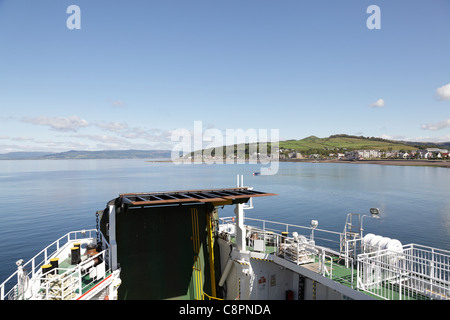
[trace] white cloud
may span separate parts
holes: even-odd
[[[144,140],[148,142],[165,142],[170,141],[170,132],[161,130],[156,128],[152,128],[144,129],[137,127],[133,127],[126,131],[120,133],[120,136],[127,139],[140,139]]]
[[[423,124],[421,125],[421,129],[428,130],[434,130],[432,131],[440,130],[445,128],[450,127],[450,117],[449,119],[433,124]]]
[[[112,106],[117,107],[122,107],[126,104],[122,101],[118,100],[119,101],[114,101],[112,102]]]
[[[391,135],[383,134],[378,137],[384,139],[389,140],[406,140],[406,137],[402,135]]]
[[[0,139],[3,139],[15,141],[32,141],[35,139],[28,137],[21,137],[23,136],[16,137],[4,136],[0,136]]]
[[[397,140],[413,142],[435,143],[446,142],[450,141],[450,135],[444,135],[432,137],[430,136],[408,137],[401,135],[391,135],[383,134],[378,137],[389,140]]]
[[[439,98],[439,100],[450,100],[450,83],[441,87],[436,90],[436,93]]]
[[[82,134],[75,134],[77,135],[73,135],[70,137],[79,138],[83,138],[98,142],[110,144],[115,145],[127,145],[128,141],[127,140],[116,137],[106,135],[102,135]]]
[[[102,129],[113,132],[118,132],[128,128],[128,124],[120,122],[110,122],[106,123],[100,123],[96,124],[96,126]]]
[[[107,100],[106,98],[106,102],[112,106],[112,107],[116,107],[121,108],[126,106],[126,103],[124,101],[120,100],[113,100],[108,98]]]
[[[96,123],[95,126],[102,129],[106,131],[112,132],[123,138],[128,139],[139,139],[144,140],[148,142],[163,142],[170,141],[170,132],[155,128],[148,128],[130,127],[127,123],[121,122],[104,122],[102,123]]]
[[[70,131],[74,132],[78,131],[78,129],[89,126],[89,122],[76,116],[62,117],[52,117],[54,118],[42,116],[41,117],[29,118],[24,118],[22,121],[38,125],[48,126],[54,130],[66,132]]]
[[[429,137],[430,136],[422,137],[417,137],[405,139],[405,140],[410,141],[416,142],[420,142],[435,143],[446,142],[450,141],[450,135],[441,135],[443,136]]]
[[[419,127],[425,130],[433,130],[433,131],[437,130],[441,130],[450,127],[450,117],[449,119],[436,123],[424,124]]]
[[[370,107],[377,108],[386,106],[385,105],[385,101],[382,99],[378,99],[377,101],[371,104],[370,103]]]

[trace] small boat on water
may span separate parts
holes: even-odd
[[[310,225],[302,226],[252,218],[244,212],[253,208],[254,198],[273,196],[276,202],[276,194],[246,188],[238,177],[237,187],[229,188],[122,194],[108,202],[105,208],[96,212],[96,229],[73,231],[61,237],[40,251],[29,261],[17,260],[17,270],[0,285],[0,300],[109,300],[123,299],[250,300],[302,300],[351,299],[414,300],[425,299],[450,300],[450,252],[417,244],[403,244],[398,240],[372,234],[364,234],[363,218],[379,217],[380,211],[373,207],[367,215],[348,213],[342,232],[319,229],[319,221],[312,218]],[[234,214],[230,217],[219,217],[218,211],[225,206],[234,206]]]

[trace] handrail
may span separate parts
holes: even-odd
[[[105,263],[105,256],[107,249],[79,263],[75,268],[56,268],[63,272],[53,277],[48,277],[42,276],[36,279],[40,285],[40,289],[46,293],[42,295],[45,300],[65,300],[66,297],[73,298],[80,298],[84,293],[85,289],[95,282],[98,282],[106,278],[108,273],[110,270],[103,267],[103,271],[94,279],[87,283],[83,283],[82,279],[86,273],[94,267],[95,267],[95,260],[100,258],[103,261],[96,266],[100,268],[102,263]]]
[[[255,221],[259,221],[261,222],[274,224],[283,225],[286,227],[285,231],[287,232],[289,231],[289,227],[299,228],[312,230],[339,235],[343,234],[342,233],[333,231],[316,228],[303,226],[286,223],[273,221],[266,220],[253,218],[247,217],[245,217],[245,221],[250,220]],[[227,218],[222,218],[225,219]]]
[[[0,284],[0,300],[3,300],[9,296],[18,285],[19,279],[18,280],[19,270],[23,270],[27,272],[26,276],[34,277],[39,270],[40,267],[53,257],[69,243],[75,241],[85,239],[96,239],[97,233],[97,229],[84,230],[73,231],[69,232],[56,240],[42,250],[28,261],[20,266],[16,271]],[[103,235],[99,230],[99,235],[102,242],[105,243],[105,248],[109,248],[109,244],[105,240]],[[12,283],[15,276],[17,280],[17,284]],[[28,270],[29,267],[32,270]],[[7,287],[8,284],[11,287]]]
[[[205,300],[205,297],[209,299],[207,300],[223,300],[225,299],[214,297],[209,295],[203,291],[203,300]]]
[[[270,232],[274,230],[280,233],[284,230],[290,231],[294,228],[311,230],[310,243],[302,243],[303,249],[309,248],[319,261],[320,265],[319,273],[336,281],[347,285],[354,289],[363,291],[383,299],[445,299],[450,300],[450,251],[416,244],[403,245],[402,252],[375,249],[375,252],[365,253],[366,247],[363,247],[361,239],[353,239],[342,242],[344,238],[340,237],[342,246],[336,251],[331,248],[317,245],[313,232],[322,231],[334,235],[342,235],[342,233],[271,221],[245,217],[246,227],[267,245],[267,238],[273,238],[271,246],[276,247],[275,251],[265,253],[271,255],[275,255],[298,264],[299,249],[295,250],[295,238]],[[233,236],[233,227],[234,221],[231,217],[219,219],[224,223],[230,223],[229,227],[222,229],[226,234],[225,240]],[[338,262],[333,261],[333,257],[337,259],[345,259],[346,275],[337,277],[333,269],[344,267]],[[330,270],[325,265],[325,260],[330,260]],[[251,224],[252,220],[257,222],[263,226],[255,226]],[[274,229],[270,228],[271,224],[283,226]],[[261,251],[261,242],[258,242],[258,250]],[[305,260],[301,263],[310,263]],[[282,250],[288,248],[289,252]],[[281,239],[285,239],[283,245]]]
[[[397,299],[401,300],[410,299],[437,299],[450,300],[450,252],[420,245],[411,244],[403,246],[402,252],[395,252],[387,250],[380,250],[358,255],[358,288],[371,293],[383,299]]]
[[[316,232],[322,232],[334,235],[340,236],[344,233],[340,232],[332,231],[309,226],[309,227],[305,226],[297,225],[286,223],[255,218],[245,217],[245,223],[248,221],[256,221],[262,223],[262,230],[275,231],[283,231],[278,229],[272,229],[267,227],[267,224],[271,224],[284,226],[284,231],[289,233],[290,228],[295,228],[304,229]],[[223,224],[230,223],[234,223],[234,217],[230,216],[231,217],[222,217],[218,219]],[[330,241],[330,239],[321,239],[326,240]]]
[[[342,233],[302,226],[246,217],[245,220],[257,221],[262,223],[262,227],[253,226],[246,223],[244,224],[253,231],[249,236],[249,250],[255,250],[252,246],[255,235],[259,239],[263,240],[266,245],[268,244],[268,239],[272,240],[269,246],[272,245],[277,249],[273,252],[269,253],[292,262],[298,265],[306,263],[319,262],[319,273],[326,277],[346,284],[354,289],[354,266],[352,257],[347,257],[346,261],[350,262],[345,267],[350,271],[349,276],[345,278],[337,277],[334,272],[333,257],[338,258],[340,253],[336,250],[315,244],[313,235],[311,234],[310,239],[296,240],[292,237],[285,237],[280,234],[271,232],[280,230],[268,228],[268,225],[272,223],[282,225],[284,230],[291,230],[294,228],[301,228],[310,230],[327,232],[333,235],[342,235]],[[235,224],[231,217],[219,218],[223,224]],[[328,270],[325,265],[325,260],[330,262],[330,269]],[[284,241],[280,241],[283,237]],[[300,256],[303,259],[300,261]],[[252,233],[255,231],[256,235]],[[255,230],[250,228],[256,228]],[[300,245],[302,248],[300,251]]]

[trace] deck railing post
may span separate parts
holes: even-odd
[[[35,260],[36,259],[32,258],[32,264],[31,262],[32,266],[32,276],[36,275],[35,274]]]
[[[113,271],[117,269],[118,268],[117,259],[117,252],[116,231],[116,214],[115,205],[110,205],[109,208],[109,212],[110,226],[109,230],[110,240],[110,246],[111,266]]]
[[[246,251],[245,238],[244,217],[244,215],[243,204],[237,203],[234,211],[236,216],[236,243],[238,250],[242,251]]]

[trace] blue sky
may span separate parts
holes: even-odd
[[[323,137],[339,133],[419,141],[450,141],[450,0],[413,1],[393,0],[329,0],[150,0],[146,1],[60,0],[0,0],[0,153],[16,151],[49,151],[123,149],[171,149],[171,132],[180,129],[194,130],[194,121],[201,121],[205,129],[277,129],[281,139],[299,139],[312,135]],[[70,5],[77,5],[81,11],[81,29],[69,29],[65,23],[71,15],[65,12]],[[372,14],[365,12],[370,5],[377,5],[381,11],[381,29],[369,29],[365,23]]]

